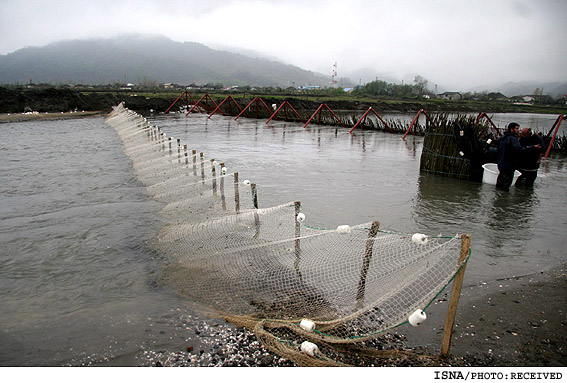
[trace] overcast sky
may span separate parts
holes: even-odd
[[[41,46],[58,40],[109,37],[131,32],[162,34],[176,41],[195,41],[212,47],[231,46],[253,50],[303,68],[331,75],[336,61],[339,78],[361,69],[367,68],[392,78],[409,81],[419,74],[433,84],[461,90],[487,84],[499,84],[511,81],[567,81],[567,0],[258,0],[89,0],[0,0],[0,54],[6,54],[27,46]]]

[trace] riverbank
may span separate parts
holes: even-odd
[[[32,112],[28,113],[10,113],[0,114],[0,123],[8,123],[28,121],[43,120],[52,120],[67,119],[80,118],[91,117],[104,116],[108,113],[104,111],[83,111],[79,112],[75,112],[45,113]]]
[[[530,104],[519,104],[508,101],[452,100],[417,98],[399,98],[384,96],[376,97],[338,93],[304,93],[295,91],[283,92],[229,92],[208,89],[192,90],[191,100],[181,97],[181,90],[166,90],[154,91],[74,89],[64,88],[9,88],[0,86],[0,113],[21,113],[26,111],[51,112],[66,112],[74,110],[94,111],[99,110],[109,110],[122,101],[130,109],[142,114],[153,113],[163,113],[170,110],[177,111],[187,103],[193,103],[201,99],[200,105],[207,107],[210,113],[215,106],[210,101],[220,104],[229,96],[240,106],[232,110],[232,101],[225,106],[236,115],[243,108],[258,97],[269,106],[273,104],[280,105],[286,100],[306,121],[323,103],[336,112],[340,110],[365,111],[370,107],[380,113],[388,112],[415,113],[422,109],[428,112],[515,113],[567,114],[567,107],[563,104],[555,103],[550,105]],[[270,115],[273,111],[266,111],[262,104],[250,114],[260,112]],[[210,98],[201,100],[206,95]]]
[[[466,359],[473,365],[530,367],[567,366],[567,265],[563,264],[560,268],[527,276],[495,281],[489,284],[474,287],[462,292],[465,297],[459,307],[456,322],[457,324],[453,339],[451,352]]]
[[[378,340],[386,350],[398,350],[402,352],[387,358],[374,359],[373,366],[406,366],[501,367],[566,367],[567,361],[567,265],[563,264],[560,268],[527,276],[511,278],[464,289],[460,301],[449,358],[438,358],[424,347],[408,347],[403,328],[396,332],[387,334]],[[179,350],[146,350],[138,359],[138,366],[253,366],[274,367],[296,366],[292,362],[268,351],[260,344],[253,333],[244,329],[237,329],[219,320],[211,325],[205,323],[189,332],[188,336],[199,337],[200,347],[194,347],[195,340],[188,341],[191,345]],[[428,337],[441,340],[442,329],[428,328]],[[183,318],[172,318],[172,322],[183,321]],[[440,317],[430,320],[440,321]]]

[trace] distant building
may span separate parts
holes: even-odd
[[[491,92],[486,95],[486,99],[488,100],[495,101],[504,101],[508,100],[508,97],[507,97],[503,94],[499,92]]]
[[[512,99],[514,103],[519,104],[532,104],[534,103],[536,99],[535,96],[527,95],[517,95],[519,96],[514,96]]]
[[[298,89],[301,90],[316,90],[322,88],[319,86],[299,86]]]
[[[460,100],[462,99],[462,95],[458,92],[445,92],[437,95],[437,98],[445,100]]]
[[[522,101],[526,103],[534,103],[536,98],[533,96],[525,95],[527,96],[522,96]]]

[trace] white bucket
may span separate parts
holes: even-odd
[[[482,165],[483,169],[483,177],[482,182],[488,184],[492,185],[496,185],[499,172],[498,167],[496,163],[487,163]],[[517,170],[515,170],[512,184],[515,184],[516,180],[522,174]]]

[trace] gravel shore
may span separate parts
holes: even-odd
[[[380,348],[409,351],[396,358],[378,359],[367,366],[443,366],[466,367],[567,367],[567,314],[566,310],[567,290],[567,267],[563,266],[548,272],[496,281],[492,283],[464,289],[457,315],[450,356],[439,360],[430,349],[418,347],[408,347],[403,330],[387,334],[375,342]],[[188,333],[188,346],[179,350],[146,350],[138,359],[138,366],[213,366],[222,367],[235,366],[292,367],[294,363],[265,349],[253,333],[244,329],[237,329],[222,321],[203,320],[199,326]],[[431,335],[440,341],[440,329],[431,329]],[[431,358],[419,357],[428,353]],[[171,319],[177,321],[183,318]]]

